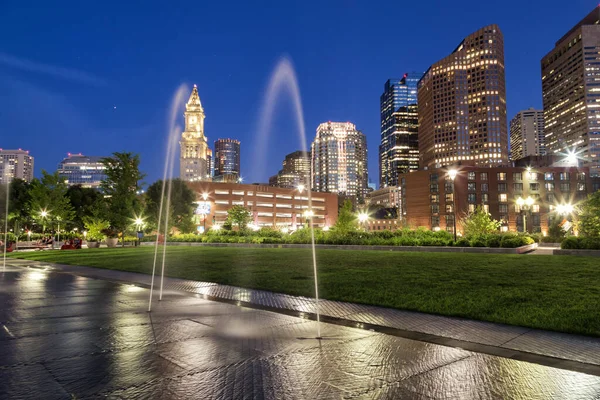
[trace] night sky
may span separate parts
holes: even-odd
[[[155,1],[54,2],[2,0],[0,8],[0,149],[24,148],[34,156],[36,177],[44,169],[53,171],[67,152],[103,156],[119,150],[140,153],[147,184],[161,177],[170,101],[180,83],[197,84],[206,115],[205,132],[212,148],[214,139],[228,137],[242,141],[242,174],[245,182],[265,181],[280,168],[284,155],[300,148],[290,101],[281,101],[271,134],[265,172],[253,171],[253,148],[264,91],[274,66],[283,55],[289,56],[295,65],[302,94],[308,142],[313,140],[318,123],[328,121],[351,121],[368,136],[370,180],[378,182],[379,100],[385,80],[413,70],[424,71],[434,62],[448,55],[466,35],[488,24],[497,23],[504,33],[508,113],[509,120],[521,109],[541,106],[540,60],[567,31],[597,5],[593,1],[577,0],[564,1],[510,0],[502,2],[476,1],[374,1],[273,1],[173,2]]]

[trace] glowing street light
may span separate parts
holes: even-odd
[[[45,209],[40,211],[40,216],[42,217],[43,223],[43,233],[45,233],[45,222],[46,218],[50,215],[49,214]]]
[[[366,223],[369,219],[369,215],[365,212],[361,212],[358,214],[358,218],[359,222],[363,227],[363,229],[367,230],[366,227]]]
[[[307,210],[303,213],[305,218],[308,219],[313,217],[314,215],[314,211],[307,209],[309,210]]]
[[[556,206],[556,212],[561,215],[565,215],[572,214],[574,210],[574,206],[570,204],[561,204]]]
[[[570,166],[577,166],[578,164],[578,157],[576,152],[574,151],[576,150],[568,150],[566,153],[565,162]]]
[[[136,227],[136,234],[138,239],[137,246],[141,246],[141,239],[143,235],[142,229],[144,224],[144,218],[143,218],[139,216],[135,216],[134,221],[134,223]]]
[[[305,187],[305,185],[303,184],[298,184],[297,189],[301,194],[304,191]]]
[[[455,179],[458,173],[459,172],[455,169],[452,169],[448,171],[448,175],[453,182],[454,182]]]
[[[202,197],[205,202],[208,198],[208,192],[207,194],[206,192],[202,194]]]
[[[458,171],[455,169],[450,169],[447,173],[449,178],[452,182],[453,204],[452,211],[453,209],[453,227],[454,239],[455,243],[457,241],[456,218],[457,198],[457,194],[455,188],[455,179],[458,175]]]

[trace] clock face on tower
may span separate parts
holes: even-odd
[[[196,123],[196,117],[190,117],[189,120],[189,124],[192,125]]]

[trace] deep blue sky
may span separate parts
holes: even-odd
[[[169,102],[180,83],[197,84],[206,114],[206,133],[210,143],[221,137],[238,138],[242,144],[242,174],[247,181],[264,181],[278,170],[285,154],[300,148],[289,103],[282,101],[272,130],[266,170],[262,176],[252,171],[254,140],[265,87],[276,62],[283,54],[290,56],[296,68],[303,98],[308,141],[312,141],[320,121],[352,121],[367,135],[369,152],[369,177],[378,182],[379,99],[385,80],[411,70],[426,70],[429,65],[450,53],[466,35],[492,22],[499,25],[505,36],[507,98],[509,119],[522,108],[541,107],[540,58],[553,48],[554,42],[597,5],[588,0],[539,0],[492,2],[477,0],[449,1],[374,1],[271,1],[175,2],[153,1],[55,2],[2,0],[0,8],[0,148],[28,148],[35,159],[36,176],[42,168],[53,171],[67,152],[81,152],[88,155],[108,155],[115,151],[140,152],[147,183],[161,177]]]

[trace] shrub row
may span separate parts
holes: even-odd
[[[561,249],[585,249],[600,250],[600,237],[582,237],[570,236],[566,238],[561,242]]]
[[[325,232],[320,230],[315,230],[315,243],[320,244],[343,245],[421,246],[489,247],[514,248],[534,243],[534,239],[529,236],[509,233],[482,235],[470,237],[461,237],[455,243],[450,233],[441,231],[437,232],[422,230],[381,231],[371,233],[365,232],[347,232],[343,233],[334,231]],[[311,244],[311,235],[309,229],[302,229],[289,234],[283,234],[275,230],[250,232],[223,231],[208,233],[204,235],[184,234],[167,237],[169,242],[235,243],[276,244]],[[155,241],[157,236],[146,236],[142,241]]]

